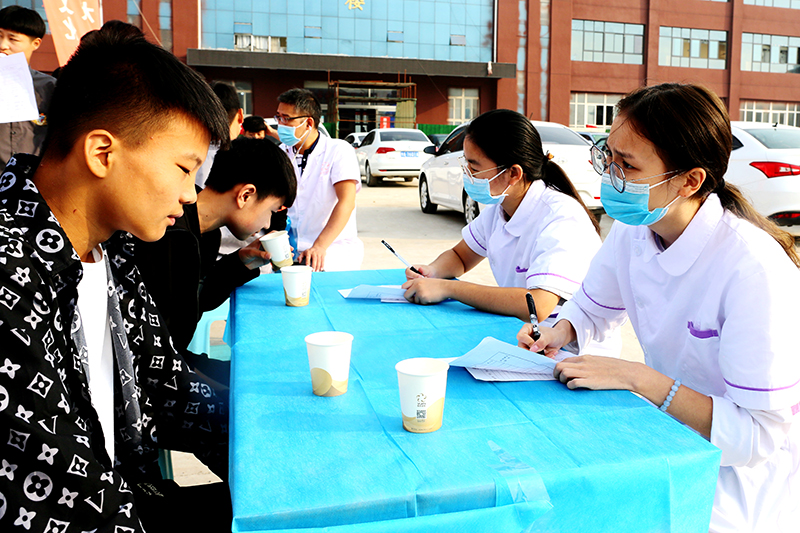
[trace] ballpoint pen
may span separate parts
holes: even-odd
[[[536,311],[534,299],[529,292],[526,295],[527,304],[529,312],[530,318],[530,322],[532,326],[532,337],[535,343],[539,339],[541,335],[538,326],[538,319]],[[543,350],[537,353],[544,355],[546,354]]]
[[[412,271],[424,277],[424,275],[418,270],[399,255],[395,251],[385,240],[381,240],[381,243],[393,254]]]

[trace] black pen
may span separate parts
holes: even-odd
[[[412,271],[424,277],[424,275],[418,270],[399,255],[395,251],[385,240],[381,240],[381,243],[393,254],[402,262]]]
[[[538,319],[536,311],[535,304],[534,300],[531,294],[527,291],[526,297],[530,318],[530,322],[532,326],[532,337],[535,343],[539,339],[541,335],[538,326]],[[546,354],[543,350],[537,353],[544,355]]]

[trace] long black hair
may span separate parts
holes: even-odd
[[[465,135],[483,151],[485,155],[499,167],[508,168],[516,164],[523,169],[523,178],[528,184],[541,179],[547,187],[556,190],[573,198],[583,207],[599,235],[599,226],[596,220],[586,207],[580,196],[562,168],[554,162],[544,153],[540,135],[529,119],[520,113],[505,109],[498,109],[484,113],[473,120],[467,127]]]

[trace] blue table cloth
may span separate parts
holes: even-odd
[[[265,275],[237,290],[232,301],[228,336],[232,344],[231,479],[235,531],[411,532],[638,531],[706,532],[709,522],[720,457],[719,450],[692,431],[628,391],[572,391],[556,381],[501,383],[479,382],[460,367],[449,371],[442,429],[428,434],[411,434],[402,428],[395,363],[409,357],[454,357],[464,354],[487,335],[514,343],[520,320],[487,314],[453,301],[430,306],[344,299],[337,291],[361,285],[399,284],[404,281],[403,270],[313,273],[310,305],[300,308],[285,307],[280,275]],[[348,393],[330,398],[313,396],[304,338],[309,332],[341,330],[354,335]]]

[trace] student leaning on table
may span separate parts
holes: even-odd
[[[602,339],[629,317],[644,351],[646,364],[587,355],[557,363],[554,375],[570,388],[625,389],[638,393],[701,434],[722,450],[721,465],[711,521],[711,531],[795,531],[800,522],[798,468],[800,462],[798,426],[792,424],[800,406],[800,363],[797,356],[796,328],[799,322],[800,274],[792,237],[755,212],[735,187],[723,181],[733,141],[725,105],[711,91],[694,85],[668,84],[639,89],[620,101],[607,145],[610,152],[606,156],[592,149],[599,171],[605,167],[601,196],[606,212],[617,220],[591,266],[580,291],[564,307],[554,328],[542,328],[541,338],[533,344],[528,326],[517,334],[521,346],[550,352],[576,339],[581,347],[591,339]]]
[[[530,121],[517,112],[501,109],[487,112],[475,119],[466,129],[464,143],[464,188],[474,201],[490,205],[471,223],[462,230],[462,240],[453,248],[444,252],[431,265],[414,265],[424,278],[408,269],[405,297],[414,303],[431,304],[451,298],[485,311],[530,320],[525,295],[529,291],[534,298],[539,321],[551,326],[562,305],[578,289],[592,258],[601,245],[598,227],[563,170],[544,154],[539,134]],[[487,286],[450,279],[460,276],[472,269],[487,257],[498,287]],[[621,338],[617,336],[592,347],[595,353],[619,356]]]

